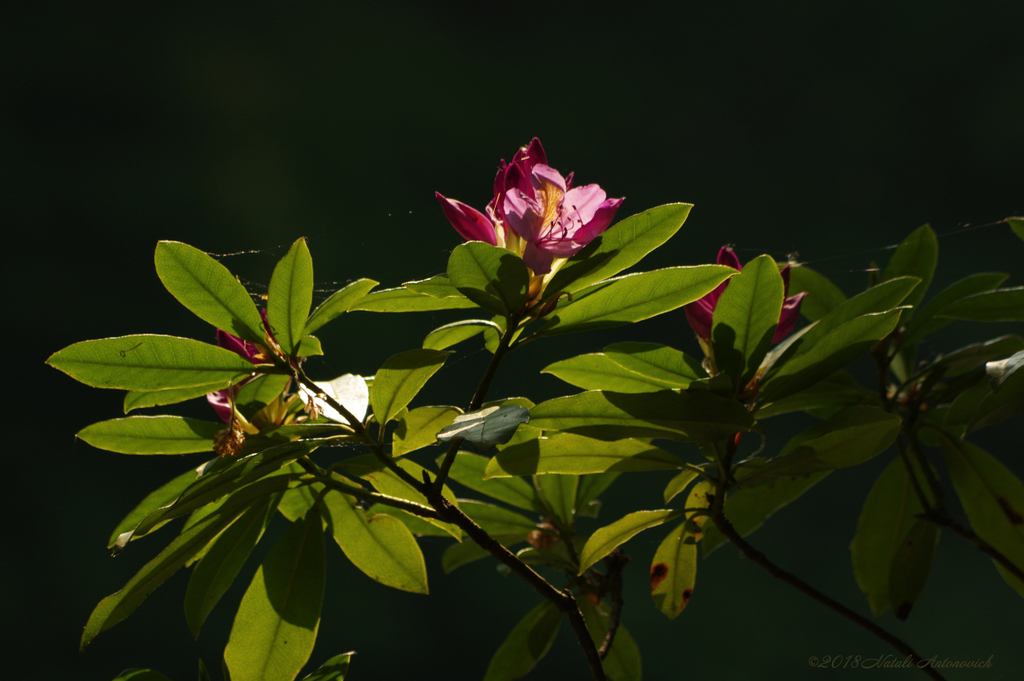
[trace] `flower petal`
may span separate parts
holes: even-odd
[[[710,340],[713,314],[713,307],[702,299],[684,306],[684,311],[687,321],[698,336],[706,340]]]
[[[741,270],[742,266],[738,258],[732,248],[728,246],[723,246],[720,250],[717,259],[717,264],[729,266],[737,270]]]
[[[550,252],[540,249],[532,242],[528,241],[525,246],[523,257],[525,264],[532,270],[534,274],[547,274],[551,269],[551,265],[554,259],[554,255]]]
[[[537,203],[517,189],[512,189],[506,193],[504,209],[507,220],[512,230],[525,240],[532,243],[539,237],[543,222],[543,217]]]
[[[215,411],[219,418],[226,423],[230,423],[232,418],[232,412],[229,395],[229,389],[225,389],[207,394],[206,398],[208,402]]]
[[[585,246],[596,237],[605,231],[612,222],[624,198],[607,199],[600,203],[591,220],[585,224],[583,228],[576,238],[576,241]]]
[[[435,196],[449,221],[459,234],[469,241],[481,241],[497,246],[494,223],[479,211],[457,200],[448,199],[435,191]]]
[[[779,322],[771,343],[778,343],[789,335],[792,331],[799,316],[799,312],[802,300],[808,293],[804,292],[791,297],[786,298],[781,312]]]

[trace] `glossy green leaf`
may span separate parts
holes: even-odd
[[[529,271],[522,259],[507,250],[480,241],[471,241],[455,247],[449,259],[447,270],[448,279],[461,293],[478,305],[494,313],[507,317],[521,308],[526,303],[530,276]]]
[[[187,623],[194,638],[198,638],[202,626],[210,612],[230,586],[260,538],[275,512],[280,496],[269,496],[253,505],[215,540],[194,569],[188,583],[184,605]]]
[[[606,347],[602,352],[606,357],[620,366],[649,380],[660,382],[662,388],[686,388],[692,381],[707,378],[707,374],[699,361],[683,352],[665,345],[653,343],[627,341],[613,344]]]
[[[196,470],[191,468],[150,493],[117,525],[109,538],[107,548],[113,547],[117,539],[121,534],[132,530],[150,513],[156,509],[173,503],[198,477]]]
[[[401,590],[424,594],[428,593],[426,569],[422,553],[411,532],[400,520],[389,514],[367,515],[356,503],[355,497],[333,492],[325,495],[322,503],[329,516],[330,531],[347,558],[358,568],[372,579],[382,584]]]
[[[604,441],[570,433],[558,433],[548,437],[538,438],[505,448],[489,461],[484,477],[490,478],[539,474],[589,474],[610,471],[627,472],[678,469],[682,461],[660,448],[640,440],[630,439]]]
[[[528,613],[515,627],[493,656],[486,672],[484,681],[511,681],[526,675],[549,650],[562,622],[562,615],[552,602],[545,601]]]
[[[646,255],[663,244],[676,233],[686,219],[691,208],[691,204],[676,203],[656,207],[620,221],[595,238],[558,271],[546,288],[550,295],[565,291],[573,293],[602,280],[613,276],[637,263]]]
[[[660,381],[650,379],[625,368],[602,353],[593,353],[559,361],[545,367],[541,373],[551,374],[571,385],[587,390],[606,390],[624,393],[639,393],[657,391],[672,387]]]
[[[575,475],[546,475],[542,476],[534,476],[533,481],[542,501],[552,516],[564,527],[570,528],[574,525],[576,510],[576,500],[579,478]]]
[[[190,339],[158,335],[136,335],[78,342],[50,356],[46,362],[88,386],[136,391],[152,391],[193,387],[223,381],[236,381],[254,372],[254,364],[231,351]]]
[[[788,295],[793,296],[803,292],[809,293],[802,301],[800,311],[803,316],[810,321],[817,321],[846,301],[847,298],[839,288],[826,277],[812,269],[803,265],[791,268]]]
[[[626,627],[620,622],[611,648],[603,661],[603,666],[608,678],[612,681],[640,681],[642,677],[642,667],[640,654],[637,645]],[[598,648],[603,644],[607,631],[609,615],[601,611],[588,600],[584,598],[578,598],[577,602],[593,641]]]
[[[178,416],[135,416],[94,423],[78,432],[76,436],[96,448],[127,454],[182,454],[209,451],[213,450],[215,434],[226,427],[223,423],[202,421]]]
[[[945,306],[936,312],[935,317],[949,317],[962,320],[991,322],[1006,321],[1024,321],[1024,287],[1013,287],[994,290],[971,295]]]
[[[697,567],[697,546],[692,523],[685,521],[675,527],[663,540],[656,551],[651,565],[650,580],[651,593],[656,607],[670,619],[674,619],[683,611],[691,597],[694,589]]]
[[[900,317],[900,311],[896,309],[889,312],[863,315],[843,324],[823,337],[806,352],[797,355],[788,360],[767,383],[762,389],[762,399],[766,402],[776,401],[809,387],[840,369],[856,357],[870,348],[873,344],[893,331]]]
[[[914,490],[903,459],[897,457],[888,466],[872,486],[859,517],[856,534],[851,544],[851,551],[855,576],[858,584],[867,597],[873,614],[877,616],[893,607],[890,579],[895,576],[899,582],[898,574],[903,568],[909,547],[903,548],[904,557],[897,561],[897,555],[905,545],[912,528],[917,521],[913,516],[924,511]],[[907,594],[906,579],[895,591],[904,599]],[[923,483],[922,470],[914,463],[915,473]],[[897,601],[897,603],[908,602],[911,607],[915,598]],[[903,606],[908,612],[910,606]]]
[[[124,399],[123,408],[125,415],[133,410],[148,407],[175,404],[191,399],[202,397],[208,394],[228,387],[232,381],[228,379],[208,384],[176,389],[152,391],[132,391],[127,393]]]
[[[445,442],[458,438],[470,443],[479,451],[485,451],[494,445],[509,443],[521,425],[529,421],[529,410],[525,407],[513,404],[489,406],[470,412],[456,416],[450,424],[437,433],[437,440]]]
[[[439,527],[428,522],[423,518],[401,510],[395,507],[386,505],[381,503],[377,503],[369,507],[366,512],[369,517],[378,514],[385,514],[394,516],[404,524],[415,536],[450,537],[450,533]]]
[[[313,269],[312,262],[305,238],[300,238],[292,246],[287,253],[276,265],[270,283],[267,304],[267,317],[275,339],[285,353],[292,356],[299,342],[303,338],[305,325],[312,303],[313,281]]]
[[[264,343],[264,331],[261,317],[249,294],[227,268],[206,253],[186,244],[172,241],[159,241],[154,256],[157,274],[169,292],[187,308],[200,318],[217,328],[229,332],[238,337],[257,343]]]
[[[493,329],[499,334],[503,332],[499,325],[489,320],[464,320],[439,327],[428,334],[421,345],[424,349],[443,350],[482,333],[487,329]]]
[[[451,309],[470,308],[477,307],[474,302],[464,297],[445,297],[441,298],[418,292],[402,287],[398,287],[369,293],[349,307],[349,311],[392,312],[433,311]]]
[[[663,493],[664,501],[667,504],[676,496],[687,488],[700,474],[694,469],[688,468],[683,470],[669,481]]]
[[[593,391],[546,401],[531,410],[531,420],[527,427],[548,431],[566,431],[603,439],[616,439],[626,437],[657,437],[680,440],[717,440],[742,431],[750,430],[755,424],[751,415],[739,402],[704,391],[687,390],[681,393],[663,391],[655,393],[633,394]]]
[[[938,261],[938,243],[936,235],[930,226],[925,224],[906,237],[893,254],[881,278],[882,283],[901,277],[910,276],[920,278],[920,284],[903,300],[903,304],[916,308],[923,298],[931,282]],[[903,313],[902,322],[906,322],[912,312],[908,310]]]
[[[735,386],[742,388],[751,380],[768,351],[778,323],[784,299],[783,281],[775,260],[764,254],[747,263],[739,273],[732,278],[716,304],[713,315],[712,334],[715,361],[720,369],[731,377]]]
[[[350,652],[335,656],[329,659],[315,671],[308,675],[303,677],[302,681],[344,681],[350,665],[351,658],[354,653]]]
[[[890,593],[889,597],[895,616],[901,620],[906,620],[915,602],[923,589],[929,573],[939,534],[939,527],[931,522],[923,519],[916,519],[897,549],[890,567],[889,584]]]
[[[239,411],[249,419],[283,393],[291,384],[291,376],[280,374],[269,374],[267,375],[259,376],[245,383],[239,390],[235,398],[235,404]]]
[[[172,681],[168,677],[158,672],[149,669],[131,668],[121,672],[113,681]]]
[[[1009,224],[1013,232],[1024,241],[1024,218],[1018,217],[1012,217],[1005,220],[1007,224]]]
[[[201,550],[215,537],[239,517],[246,509],[247,503],[226,504],[183,532],[133,576],[122,589],[100,601],[90,616],[81,639],[80,648],[84,649],[95,636],[116,624],[130,615],[148,595],[188,561],[195,553]]]
[[[441,274],[422,280],[404,282],[403,286],[408,289],[417,293],[437,298],[465,298],[452,283],[446,274]]]
[[[322,483],[315,483],[292,488],[285,491],[277,506],[277,510],[287,519],[292,522],[302,519],[313,506],[325,488]],[[303,472],[298,463],[292,463],[282,469],[298,475]]]
[[[533,486],[521,478],[484,479],[485,471],[488,464],[488,458],[461,450],[457,455],[449,473],[449,478],[468,488],[525,510],[542,512],[544,506]]]
[[[304,325],[303,334],[308,335],[313,333],[330,321],[351,309],[353,305],[365,297],[380,282],[363,278],[354,281],[337,291],[315,309]]]
[[[436,437],[439,431],[452,423],[455,418],[462,413],[457,407],[423,407],[405,412],[398,417],[398,424],[393,433],[393,440],[392,457],[398,457],[410,452],[436,443]]]
[[[817,410],[835,410],[857,405],[880,406],[880,400],[877,393],[862,388],[844,371],[839,371],[817,383],[787,397],[760,406],[755,413],[758,419],[763,419],[789,412]]]
[[[371,404],[378,423],[385,424],[399,414],[419,392],[433,374],[440,369],[450,353],[424,349],[418,349],[404,352],[391,356],[377,372],[375,376],[371,393]]]
[[[676,309],[700,298],[736,273],[732,268],[716,265],[676,267],[628,275],[596,284],[578,292],[571,302],[561,304],[549,317],[549,321],[537,333],[546,335],[606,328],[643,320]]]
[[[232,681],[292,681],[308,660],[314,645],[319,624],[326,576],[325,547],[320,513],[315,507],[300,521],[294,523],[271,550],[257,571],[239,606],[224,653],[224,660],[231,673]]]
[[[582,575],[588,568],[607,555],[618,546],[624,543],[640,532],[663,523],[682,514],[683,509],[663,509],[659,510],[647,510],[630,513],[619,520],[594,532],[587,541],[580,556],[580,566],[578,574]]]
[[[914,343],[950,323],[952,319],[945,317],[935,317],[936,313],[946,306],[971,295],[996,289],[1007,277],[1007,273],[980,273],[971,275],[954,283],[931,299],[927,304],[919,308],[900,339],[902,346]]]
[[[1024,485],[1010,469],[982,449],[968,442],[959,442],[943,434],[942,447],[945,461],[958,496],[974,531],[979,537],[1004,555],[1016,566],[1024,566]],[[1024,597],[1024,583],[996,563],[997,569],[1010,586]]]

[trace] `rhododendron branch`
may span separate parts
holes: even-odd
[[[418,516],[433,519],[438,519],[438,513],[430,508],[410,501],[371,491],[339,481],[330,475],[330,469],[326,473],[307,457],[302,457],[296,462],[316,478],[316,482],[322,483],[327,487],[363,500],[394,507]]]
[[[1002,553],[993,547],[968,528],[961,525],[950,518],[944,513],[934,510],[930,510],[914,516],[914,517],[923,519],[948,529],[975,545],[978,550],[991,558],[1024,583],[1024,571]]]

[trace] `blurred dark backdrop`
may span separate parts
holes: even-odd
[[[937,288],[977,270],[1005,270],[1019,286],[1024,245],[994,221],[1024,211],[1024,61],[1020,47],[1021,2],[918,2],[773,3],[309,3],[283,8],[274,4],[22,3],[5,11],[2,112],[6,337],[20,351],[10,356],[8,465],[3,500],[5,549],[0,553],[6,678],[112,679],[125,666],[151,666],[179,680],[193,678],[198,657],[217,668],[235,607],[256,563],[251,564],[193,643],[180,610],[187,576],[183,571],[150,597],[134,616],[77,653],[80,631],[97,600],[119,588],[158,548],[155,538],[111,561],[103,544],[112,527],[146,493],[202,457],[127,457],[99,451],[73,439],[77,429],[120,414],[121,394],[91,390],[42,364],[51,352],[79,340],[145,331],[212,339],[212,331],[165,294],[150,257],[157,239],[178,239],[214,253],[248,252],[223,259],[257,291],[293,239],[308,236],[321,299],[349,280],[367,275],[388,285],[440,273],[458,239],[433,200],[434,189],[482,208],[498,161],[537,134],[554,166],[626,199],[620,217],[671,201],[696,204],[680,235],[644,263],[645,268],[712,261],[720,244],[735,243],[744,257],[794,253],[855,293],[872,258],[884,265],[891,246],[926,221],[942,235]],[[812,670],[809,655],[888,655],[885,645],[776,581],[726,547],[701,563],[695,596],[685,614],[669,623],[650,604],[646,573],[662,531],[631,542],[624,620],[640,644],[647,679],[861,678],[859,670]],[[352,679],[478,679],[506,633],[537,599],[528,588],[482,561],[445,576],[438,567],[444,540],[425,540],[432,594],[425,598],[387,590],[363,577],[331,547],[327,596],[313,667],[337,652],[356,649]],[[948,679],[1020,679],[1021,601],[983,557],[955,536],[945,536],[928,585],[909,621],[879,620],[927,656],[995,659],[990,670],[949,672]],[[868,608],[853,579],[848,550],[861,502],[891,453],[856,469],[836,473],[751,537],[770,557],[864,613]],[[391,353],[417,346],[425,333],[453,315],[350,316],[320,333],[328,355],[309,369],[318,379],[352,371],[370,375]],[[537,371],[552,361],[627,338],[663,342],[700,353],[680,313],[613,333],[570,336],[510,361],[492,394],[525,393],[538,400],[574,390]],[[488,355],[467,343],[427,390],[425,402],[464,404]],[[601,521],[660,504],[662,478],[619,479]],[[584,678],[583,658],[566,627],[532,678]],[[980,433],[978,441],[1023,476],[1018,419]],[[923,349],[932,354],[1013,330],[1012,325],[953,326]],[[770,446],[779,447],[805,421],[777,419]],[[886,678],[918,678],[915,671],[884,670]],[[177,413],[208,414],[200,403]]]

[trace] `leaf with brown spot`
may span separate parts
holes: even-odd
[[[676,526],[664,539],[655,554],[651,572],[651,587],[652,597],[657,608],[670,619],[677,617],[685,607],[692,593],[695,582],[697,553],[694,521],[686,521]]]

